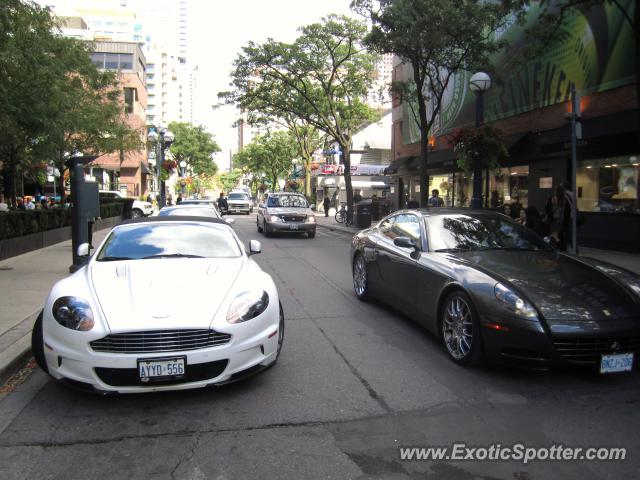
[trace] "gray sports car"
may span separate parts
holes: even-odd
[[[640,352],[640,276],[619,267],[583,257],[569,255],[555,250],[536,234],[502,214],[486,211],[441,209],[396,211],[372,227],[356,234],[352,241],[352,270],[355,293],[361,299],[376,297],[400,310],[423,325],[441,339],[450,358],[456,363],[470,365],[478,363],[483,357],[541,367],[557,364],[591,365],[599,367],[601,373],[628,371],[632,369]]]

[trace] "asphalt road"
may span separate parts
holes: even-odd
[[[3,480],[41,478],[141,478],[230,479],[267,478],[512,479],[640,479],[640,385],[640,374],[604,377],[577,371],[532,372],[490,365],[468,370],[450,363],[438,342],[420,327],[379,303],[361,304],[352,293],[348,235],[319,229],[315,239],[291,236],[266,239],[255,231],[255,217],[236,216],[236,229],[244,240],[260,238],[264,252],[254,258],[276,280],[286,315],[286,340],[278,366],[238,384],[205,390],[103,398],[74,392],[56,384],[36,368],[18,388],[0,401],[0,476]],[[575,447],[627,447],[626,461],[559,462],[433,461],[400,461],[399,446],[449,446],[456,441],[479,447],[518,444],[541,447],[559,444]],[[172,284],[180,279],[166,278],[168,295]]]

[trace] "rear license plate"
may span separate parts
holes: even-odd
[[[298,230],[299,228],[299,226],[295,224],[290,224],[289,227],[290,230]]]
[[[186,371],[186,357],[176,357],[174,358],[144,359],[138,359],[138,365],[139,377],[142,382],[159,381],[180,378],[184,376]]]
[[[634,355],[633,353],[624,353],[626,354],[603,355],[601,359],[600,373],[612,373],[630,371],[632,370]]]

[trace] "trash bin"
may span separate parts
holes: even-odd
[[[371,204],[372,204],[371,200],[364,200],[356,203],[354,222],[358,228],[368,228],[371,226],[372,218]]]

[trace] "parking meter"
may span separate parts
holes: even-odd
[[[72,219],[72,247],[73,263],[68,270],[72,273],[75,272],[88,262],[89,255],[79,255],[78,249],[81,245],[90,243],[89,230],[96,219],[100,216],[100,212],[98,186],[97,182],[90,181],[86,181],[83,166],[94,160],[97,156],[83,156],[81,157],[74,157],[69,160],[69,166],[71,174],[71,191],[72,207],[71,211]]]

